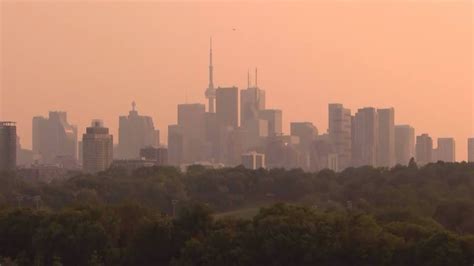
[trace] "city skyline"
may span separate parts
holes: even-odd
[[[137,101],[139,113],[151,116],[162,133],[162,140],[167,140],[167,126],[177,122],[176,106],[183,102],[194,103],[207,103],[203,93],[208,84],[208,65],[209,35],[213,35],[214,87],[237,86],[240,90],[245,89],[247,69],[259,66],[259,84],[266,92],[268,109],[283,109],[283,131],[288,134],[290,122],[311,121],[323,134],[327,128],[327,103],[342,103],[354,113],[360,108],[367,107],[383,108],[394,107],[396,111],[395,124],[409,124],[415,128],[416,134],[427,133],[435,140],[440,137],[454,137],[458,146],[455,157],[459,160],[466,160],[465,140],[472,135],[472,114],[469,118],[472,101],[463,85],[468,86],[473,77],[467,75],[464,68],[472,65],[455,56],[466,51],[444,51],[442,45],[432,49],[442,53],[441,57],[455,55],[454,59],[445,61],[438,74],[454,66],[461,80],[452,80],[456,86],[444,88],[449,79],[437,80],[428,80],[427,72],[422,71],[416,75],[409,70],[395,69],[393,79],[388,79],[382,71],[387,65],[378,65],[379,50],[357,60],[351,57],[353,64],[349,65],[337,55],[338,49],[328,50],[328,44],[318,45],[313,38],[307,44],[315,48],[302,47],[304,52],[316,52],[306,57],[299,51],[291,52],[291,48],[303,44],[301,36],[295,36],[286,29],[285,33],[298,37],[299,42],[286,42],[263,53],[261,47],[274,39],[258,39],[261,43],[241,39],[262,32],[262,25],[253,30],[250,24],[241,22],[238,27],[224,24],[228,29],[218,31],[207,23],[198,36],[188,36],[182,39],[162,34],[173,41],[162,40],[168,45],[179,40],[187,40],[195,47],[196,53],[184,50],[184,46],[178,46],[185,53],[179,57],[180,64],[167,60],[160,62],[159,53],[150,52],[156,40],[143,47],[143,54],[132,58],[130,66],[122,66],[121,71],[128,70],[133,75],[122,84],[113,82],[111,73],[100,78],[89,76],[86,72],[73,74],[63,73],[67,77],[43,77],[49,82],[39,81],[39,93],[31,90],[31,96],[40,104],[32,106],[30,98],[19,101],[21,94],[30,88],[16,76],[25,72],[33,80],[38,81],[36,65],[25,65],[18,53],[22,51],[29,55],[36,50],[25,44],[22,50],[11,47],[18,40],[9,35],[8,24],[17,25],[11,13],[24,14],[24,7],[10,3],[3,6],[2,14],[6,15],[1,27],[6,30],[3,38],[6,43],[2,48],[6,63],[2,73],[2,120],[16,120],[22,146],[31,148],[31,117],[45,114],[52,109],[68,111],[68,121],[78,126],[78,135],[82,134],[92,118],[103,118],[114,136],[118,136],[118,116],[128,110],[132,101]],[[406,96],[410,89],[432,85],[433,89],[425,99],[426,106],[420,107],[417,99],[407,102],[405,98],[393,93],[398,90]],[[149,55],[153,58],[137,69],[149,71],[154,64],[158,64],[158,68],[146,75],[139,75],[131,70],[138,57]],[[39,22],[34,19],[18,29],[20,35],[29,40],[37,40],[39,46],[49,44],[50,40],[34,36],[26,36],[28,23]],[[425,53],[414,59],[402,58],[399,62],[389,56],[390,61],[404,67],[407,63],[419,63],[432,54]],[[444,22],[448,21],[462,25],[462,16],[456,19],[433,7],[433,14],[441,13]],[[438,100],[448,96],[450,89],[457,93],[455,104],[447,101],[440,110]],[[359,95],[346,95],[352,88],[370,86],[370,91]],[[313,56],[321,57],[324,52],[334,53],[334,61],[326,60],[315,62]],[[472,26],[448,35],[464,41],[463,33],[472,32]],[[53,57],[52,75],[61,74],[57,67],[62,66],[60,58]],[[87,97],[93,84],[103,84],[103,89],[95,88],[98,99]],[[109,94],[113,95],[107,105],[97,108],[101,98]],[[43,18],[48,11],[36,5],[37,19]],[[81,35],[90,31],[88,26],[76,28],[75,34]],[[59,4],[59,9],[66,9],[64,14],[82,14]],[[281,5],[271,9],[280,16],[284,16]],[[109,64],[106,57],[96,62],[103,68]],[[255,7],[248,5],[250,16],[256,16]],[[348,53],[356,47],[344,47],[339,52]],[[337,81],[332,71],[339,68],[340,77]],[[56,55],[68,56],[71,50],[67,49]],[[368,68],[357,71],[368,58]],[[12,67],[26,66],[24,71],[15,71]],[[285,96],[290,90],[293,95],[290,103]],[[235,57],[256,49],[240,60]],[[429,66],[440,57],[436,57],[425,62]],[[178,81],[189,75],[194,77],[189,81]],[[428,34],[429,40],[437,40],[437,35]],[[430,19],[432,14],[414,13]],[[275,56],[277,68],[269,66]],[[304,61],[311,61],[315,69],[311,69]],[[362,32],[363,37],[373,38],[372,34]],[[278,62],[281,57],[281,62],[290,62],[286,68]],[[420,51],[421,46],[416,45],[411,52]],[[384,90],[389,95],[378,95],[379,90]],[[307,15],[303,14],[302,18],[295,23],[302,23]],[[149,29],[139,33],[142,38],[147,33]],[[182,65],[185,56],[190,65]],[[335,32],[346,33],[342,28],[337,28]],[[68,29],[61,24],[54,29]],[[353,15],[360,24],[363,18]],[[77,17],[72,16],[72,22],[77,23]],[[100,26],[97,36],[103,36]],[[20,108],[22,103],[32,108]],[[393,47],[384,42],[383,48]],[[391,21],[381,21],[388,25],[392,25]],[[290,5],[290,11],[299,7]],[[136,80],[136,89],[130,85]],[[50,37],[54,31],[44,33]],[[98,8],[97,13],[101,14],[104,10]],[[173,96],[168,94],[168,90],[174,91]],[[132,16],[126,12],[122,15],[126,17]],[[123,50],[118,48],[111,55]],[[462,124],[467,116],[470,121]],[[177,72],[180,66],[185,72]],[[398,7],[404,12],[409,12],[402,7]],[[454,11],[461,7],[452,6]],[[52,22],[45,20],[42,25]],[[82,61],[74,57],[74,62]],[[163,8],[173,9],[172,5]],[[37,55],[36,60],[43,58]],[[365,25],[357,25],[363,29]],[[316,32],[323,30],[318,27]]]

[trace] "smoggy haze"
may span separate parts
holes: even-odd
[[[471,1],[424,1],[400,3],[396,1],[373,1],[298,3],[155,3],[149,2],[135,3],[90,2],[86,3],[1,1],[1,120],[16,120],[22,146],[31,147],[31,118],[36,115],[46,115],[49,110],[68,111],[69,121],[78,125],[81,133],[93,118],[102,118],[116,136],[119,116],[127,114],[134,99],[140,113],[151,115],[166,141],[167,125],[176,122],[176,105],[185,101],[205,103],[204,93],[207,83],[209,36],[213,36],[215,85],[235,85],[242,89],[247,86],[247,68],[259,67],[259,86],[267,92],[267,107],[283,109],[284,128],[287,133],[289,121],[311,121],[323,132],[327,129],[327,103],[340,102],[354,111],[363,106],[395,107],[396,124],[410,124],[416,128],[416,134],[428,133],[433,137],[454,137],[457,142],[457,159],[466,160],[466,138],[474,135],[473,116],[473,5]]]

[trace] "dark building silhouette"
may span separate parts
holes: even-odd
[[[416,162],[420,165],[424,165],[433,162],[433,142],[431,137],[427,134],[423,134],[421,135],[416,137]]]
[[[234,128],[234,129],[238,127],[238,87],[226,87],[228,88],[219,87],[216,91],[216,118],[218,127],[230,127]]]
[[[104,126],[102,121],[98,120],[94,120],[89,128],[88,126],[86,132],[83,136],[82,142],[83,148],[83,170],[88,173],[95,173],[107,170],[113,162],[113,136],[109,134],[109,129]]]
[[[16,125],[14,122],[10,122],[4,121],[6,122],[0,122],[0,171],[14,171],[16,168],[17,146],[17,142]]]

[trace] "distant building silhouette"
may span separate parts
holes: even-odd
[[[68,123],[67,118],[67,112],[49,112],[49,117],[47,118],[39,116],[33,118],[33,139],[32,143],[34,153],[40,160],[40,162],[47,164],[58,164],[58,158],[63,158],[68,157],[72,160],[77,160],[77,127]]]
[[[282,125],[282,110],[276,109],[266,109],[264,110],[260,110],[259,113],[259,117],[260,119],[268,121],[268,136],[271,137],[280,136],[283,134]]]
[[[230,127],[234,128],[234,129],[238,127],[238,87],[226,87],[228,88],[219,87],[216,91],[216,111],[217,127]]]
[[[352,125],[351,110],[346,108],[341,104],[336,103],[328,104],[328,133],[332,143],[335,152],[338,156],[338,166],[342,169],[346,168],[352,164]]]
[[[415,132],[414,128],[408,125],[395,125],[395,160],[397,164],[404,165],[408,165],[410,159],[415,157]]]
[[[434,156],[433,161],[454,162],[455,162],[455,140],[452,138],[438,138],[437,143],[437,148],[432,152],[434,153],[433,158]]]
[[[427,134],[423,134],[416,137],[416,162],[420,165],[424,165],[432,162],[433,160],[433,155],[432,157],[433,149],[433,142],[431,137]]]
[[[17,143],[16,124],[13,122],[9,122],[5,121],[0,123],[0,172],[5,171],[14,171],[16,168],[17,147]]]
[[[298,149],[301,155],[301,158],[299,167],[305,170],[310,170],[310,155],[311,147],[313,143],[316,139],[318,135],[318,131],[316,127],[310,122],[292,122],[290,125],[290,136],[297,136],[299,139]]]
[[[82,140],[83,146],[83,170],[88,173],[95,173],[106,170],[109,168],[112,163],[113,159],[113,136],[109,134],[109,129],[104,126],[102,121],[98,120],[94,120],[91,125],[91,126],[87,128]]]
[[[248,88],[244,90],[241,90],[240,95],[240,124],[243,128],[247,126],[247,122],[258,119],[259,111],[264,110],[265,108],[265,91],[260,89],[257,85],[257,77],[255,77],[255,83],[252,87],[250,84],[250,78],[248,78]]]
[[[181,163],[190,163],[198,161],[202,161],[206,159],[206,144],[205,111],[205,105],[196,103],[197,104],[178,104],[178,125],[182,130],[182,140],[183,150]]]
[[[395,123],[394,125],[395,113],[394,108],[388,108],[384,109],[377,109],[378,125],[378,132],[377,155],[377,161],[376,165],[379,167],[393,167],[395,164]]]
[[[184,136],[183,129],[181,126],[177,125],[169,125],[168,128],[168,160],[170,164],[176,166],[180,166],[183,162],[184,164]]]
[[[474,162],[474,138],[469,138],[468,141],[468,162]]]
[[[353,121],[354,125],[353,126],[353,138],[352,145],[354,166],[366,166],[364,165],[376,166],[377,151],[378,139],[378,119],[376,109],[371,107],[365,107],[367,108],[358,109],[358,111],[355,115]]]
[[[135,101],[132,104],[132,110],[130,111],[128,116],[120,116],[119,121],[119,125],[118,158],[127,159],[135,159],[139,158],[139,152],[142,147],[153,146],[157,147],[159,144],[159,130],[155,130],[152,117],[140,115],[136,109]]]
[[[341,167],[339,165],[339,156],[336,152],[336,145],[333,144],[333,139],[328,134],[324,134],[318,136],[311,146],[310,157],[310,169],[313,171],[319,171],[325,169],[329,169],[335,171],[339,171]]]

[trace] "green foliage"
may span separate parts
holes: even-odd
[[[297,169],[248,170],[241,167],[212,170],[197,165],[191,166],[185,174],[174,167],[160,167],[139,169],[130,175],[124,171],[112,170],[95,175],[79,175],[68,180],[60,180],[47,184],[23,181],[11,174],[0,175],[0,264],[5,265],[332,265],[473,265],[474,258],[474,165],[465,163],[438,163],[419,167],[412,161],[408,167],[397,166],[392,169],[378,169],[370,167],[349,168],[339,174],[325,169],[317,173],[307,173]],[[232,218],[232,214],[237,215],[246,209],[245,219]],[[290,202],[294,205],[284,204],[268,205],[274,202]],[[225,214],[214,215],[212,209]],[[34,201],[37,195],[41,197],[41,202]],[[259,210],[256,206],[268,206]]]

